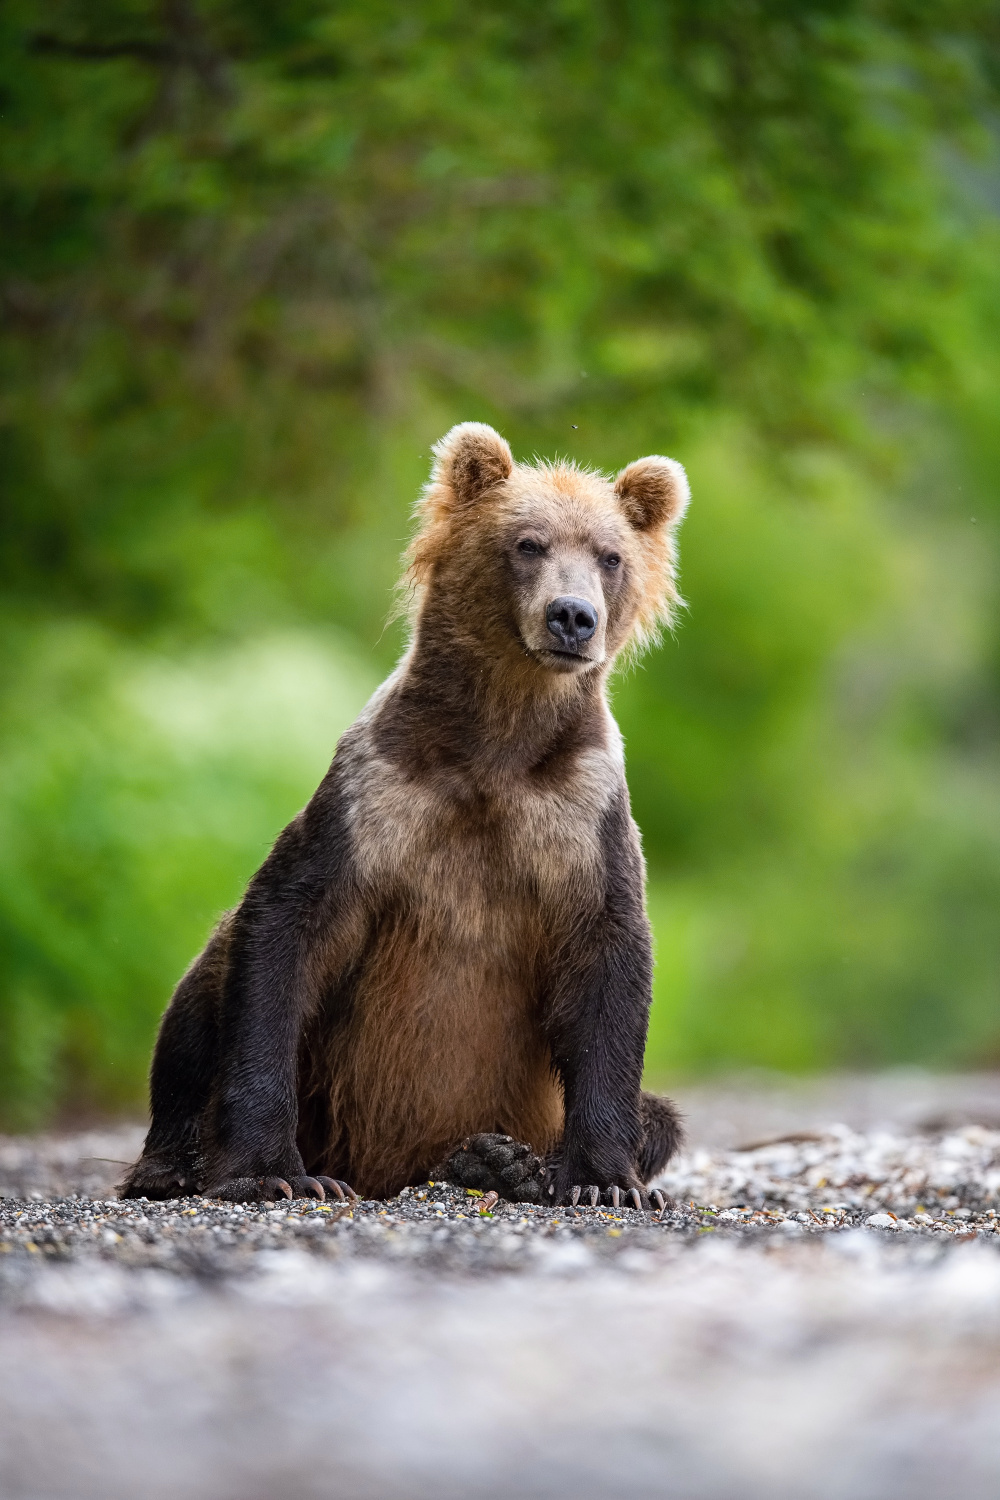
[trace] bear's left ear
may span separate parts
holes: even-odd
[[[683,517],[690,499],[690,490],[685,470],[679,462],[663,456],[653,455],[636,460],[621,471],[614,481],[615,492],[630,523],[640,532],[678,524]]]
[[[488,489],[508,478],[515,464],[508,444],[491,426],[468,421],[454,427],[433,447],[434,461],[431,478],[432,486],[443,485],[450,489],[455,501],[461,504],[472,502]]]

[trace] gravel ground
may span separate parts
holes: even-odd
[[[690,1150],[661,1180],[675,1207],[657,1213],[496,1205],[436,1182],[381,1203],[234,1206],[189,1199],[165,1204],[116,1201],[112,1184],[141,1141],[140,1127],[0,1141],[0,1497],[54,1500],[316,1497],[545,1497],[649,1494],[675,1497],[944,1497],[965,1486],[996,1491],[1000,1475],[1000,1079],[892,1077],[828,1080],[805,1088],[754,1080],[679,1093],[693,1135]]]

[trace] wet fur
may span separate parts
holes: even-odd
[[[613,482],[567,465],[518,466],[492,429],[465,423],[441,443],[408,566],[414,637],[403,661],[339,744],[333,765],[309,805],[282,834],[235,912],[228,914],[180,984],[161,1027],[151,1076],[152,1122],[144,1153],[124,1185],[125,1193],[164,1196],[195,1190],[252,1198],[277,1177],[301,1185],[307,1172],[346,1179],[367,1196],[383,1196],[422,1178],[466,1135],[506,1132],[555,1162],[557,1198],[582,1181],[627,1188],[647,1181],[677,1146],[678,1126],[672,1106],[639,1093],[652,976],[640,839],[629,814],[620,737],[606,699],[606,674],[619,651],[650,636],[676,600],[672,535],[687,500],[683,472],[668,459],[639,460]],[[544,599],[567,582],[600,592],[600,623],[586,659],[545,661]],[[544,556],[525,558],[517,547],[526,528],[544,540]]]

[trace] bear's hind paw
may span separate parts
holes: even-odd
[[[166,1163],[156,1158],[141,1158],[127,1174],[118,1191],[121,1198],[126,1199],[143,1197],[154,1200],[169,1200],[191,1195],[196,1191],[192,1174],[184,1167]]]
[[[545,1165],[529,1146],[500,1133],[479,1133],[466,1139],[434,1173],[434,1177],[465,1187],[487,1192],[493,1191],[507,1201],[540,1204],[544,1202]]]

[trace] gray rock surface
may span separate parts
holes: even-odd
[[[437,1183],[349,1211],[336,1204],[225,1205],[192,1199],[163,1204],[117,1202],[112,1184],[141,1141],[139,1127],[0,1141],[0,1489],[3,1500],[310,1497],[527,1497],[649,1495],[680,1497],[934,1497],[1000,1486],[1000,1089],[994,1079],[825,1080],[809,1088],[745,1081],[680,1094],[692,1124],[692,1146],[663,1180],[676,1205],[662,1216],[629,1210],[540,1210],[500,1204],[486,1217],[476,1197]]]

